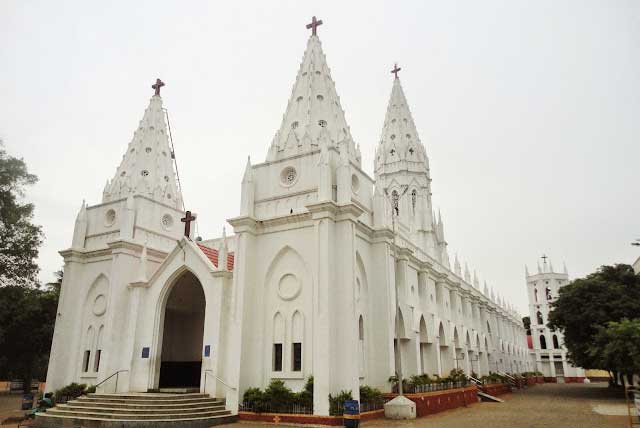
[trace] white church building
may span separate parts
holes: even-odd
[[[266,387],[271,379],[283,379],[294,391],[302,388],[307,377],[314,375],[314,414],[328,415],[328,394],[350,389],[357,400],[361,384],[390,391],[388,380],[401,365],[404,377],[422,373],[445,375],[456,366],[483,376],[491,371],[519,372],[527,369],[528,353],[524,328],[519,315],[457,260],[450,261],[442,218],[433,214],[429,161],[395,68],[381,136],[375,152],[374,178],[362,169],[360,148],[353,139],[318,37],[316,19],[281,123],[262,163],[247,162],[241,186],[241,207],[228,221],[234,234],[204,241],[184,234],[191,217],[185,217],[160,90],[160,81],[112,179],[107,182],[100,203],[80,207],[70,248],[60,251],[64,259],[64,276],[48,372],[47,390],[54,390],[72,382],[100,385],[103,392],[143,392],[174,387],[192,387],[226,400],[227,408],[236,411],[244,391],[250,387]]]
[[[558,297],[560,288],[570,283],[567,268],[564,264],[562,272],[555,272],[552,264],[547,256],[543,256],[543,265],[537,264],[537,272],[530,275],[528,270],[525,266],[525,271],[530,313],[530,324],[532,347],[530,354],[533,370],[541,372],[543,376],[559,383],[572,382],[582,382],[585,378],[585,369],[573,366],[568,360],[562,332],[551,330],[547,325],[552,304]]]

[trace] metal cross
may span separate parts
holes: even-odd
[[[312,36],[316,36],[317,34],[317,27],[323,24],[323,21],[321,20],[317,20],[315,16],[312,17],[312,22],[306,25],[307,30],[308,29],[312,29]]]
[[[391,73],[395,75],[395,79],[399,78],[398,77],[398,73],[401,69],[400,67],[399,69],[397,62],[395,65],[394,63],[394,67],[391,71]]]
[[[160,89],[166,84],[163,82],[158,78],[157,80],[156,78],[156,83],[152,85],[152,87],[155,91],[155,95],[160,96]]]
[[[186,211],[185,216],[184,218],[181,218],[181,222],[185,223],[185,225],[184,236],[189,237],[190,235],[190,225],[192,221],[196,220],[196,216],[192,215],[191,211]]]
[[[546,259],[548,258],[547,256],[543,254],[543,256],[541,258],[543,259],[543,263],[547,264],[546,263]]]

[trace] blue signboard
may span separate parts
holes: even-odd
[[[210,355],[210,345],[205,345],[204,350],[204,357],[209,357]]]
[[[142,350],[142,358],[149,358],[150,350],[150,348],[148,347],[143,347]]]

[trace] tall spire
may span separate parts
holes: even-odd
[[[400,79],[397,75],[397,65],[392,71],[396,76],[393,81],[393,86],[387,109],[381,137],[375,156],[375,170],[376,174],[404,169],[419,172],[424,172],[428,170],[428,161],[425,149],[421,142],[403,90]]]
[[[182,197],[177,182],[173,164],[173,153],[170,146],[160,90],[164,83],[157,79],[156,84],[152,86],[155,91],[134,135],[128,146],[114,177],[105,187],[103,194],[103,203],[127,197],[131,194],[138,194],[146,196],[180,210],[182,209]]]
[[[350,159],[360,165],[360,156],[351,135],[339,97],[322,49],[321,43],[316,33],[316,29],[323,21],[314,19],[308,27],[313,30],[308,42],[283,118],[281,125],[272,142],[267,157],[267,162],[319,149],[321,139],[325,140],[330,147],[337,147],[340,151],[347,150]]]
[[[457,252],[455,255],[454,269],[455,273],[459,276],[461,276],[461,266],[458,257]]]

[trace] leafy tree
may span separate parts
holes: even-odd
[[[0,377],[23,379],[25,390],[28,390],[32,378],[44,379],[46,372],[56,316],[59,293],[59,289],[54,287],[41,288],[27,287],[16,285],[0,287]]]
[[[593,358],[600,359],[602,366],[607,368],[612,371],[628,375],[640,374],[640,318],[635,320],[624,319],[619,322],[609,322],[606,327],[600,326],[595,337],[594,345],[592,349]]]
[[[635,274],[630,265],[618,264],[614,266],[603,266],[595,272],[584,278],[577,279],[565,286],[560,288],[558,299],[552,303],[552,309],[549,315],[549,328],[562,330],[564,337],[564,343],[568,350],[568,356],[577,366],[610,370],[605,364],[601,348],[594,344],[594,340],[600,329],[607,326],[611,322],[618,322],[625,318],[631,319],[640,318],[640,276]]]
[[[36,260],[43,237],[41,227],[33,224],[32,220],[34,208],[33,204],[23,202],[26,186],[34,184],[37,180],[36,176],[29,173],[23,160],[8,155],[0,139],[0,378],[22,378],[25,390],[29,391],[32,377],[44,378],[48,362],[48,358],[56,315],[61,276],[56,284],[41,289],[37,280],[38,268]]]
[[[38,179],[35,175],[28,173],[26,165],[23,160],[8,155],[0,139],[0,285],[36,286],[37,282],[38,267],[36,261],[43,236],[40,226],[36,226],[31,222],[34,208],[33,204],[22,202],[25,186],[34,184]]]

